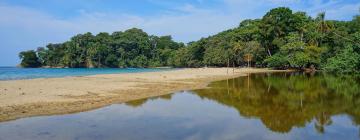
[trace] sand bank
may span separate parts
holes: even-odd
[[[44,115],[61,114],[71,113],[89,110],[99,108],[107,105],[129,101],[143,98],[168,94],[176,91],[197,89],[206,87],[209,82],[246,75],[246,73],[271,72],[276,72],[276,71],[265,69],[233,69],[219,68],[202,68],[192,69],[189,68],[171,71],[153,72],[121,74],[111,74],[76,77],[52,78],[45,78],[24,80],[4,81],[0,81],[0,122],[24,117]]]

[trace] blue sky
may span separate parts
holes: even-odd
[[[172,35],[176,41],[187,42],[197,40],[227,29],[235,27],[244,19],[253,18],[259,18],[272,8],[283,6],[289,7],[296,11],[306,11],[309,15],[314,16],[320,12],[327,12],[327,19],[351,20],[354,15],[359,14],[360,0],[0,0],[0,66],[14,66],[19,63],[18,52],[33,49],[50,43],[54,43],[66,41],[72,36],[79,33],[90,32],[94,33],[120,31],[134,27],[141,28],[150,34],[161,35]]]

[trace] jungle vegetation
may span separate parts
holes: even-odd
[[[64,43],[50,44],[33,50],[21,52],[19,57],[22,59],[21,66],[26,67],[39,67],[43,66],[54,67],[68,67],[72,68],[85,67],[158,67],[162,66],[181,67],[192,67],[215,66],[215,67],[236,66],[269,67],[279,69],[304,69],[309,68],[337,72],[358,72],[360,69],[360,15],[356,15],[351,21],[347,21],[325,20],[325,13],[320,13],[315,17],[311,17],[304,12],[294,12],[290,9],[285,7],[280,7],[271,10],[264,15],[261,19],[250,19],[242,21],[238,27],[221,32],[215,35],[185,44],[173,41],[171,36],[160,36],[149,35],[140,29],[135,28],[124,31],[114,32],[111,34],[103,32],[96,35],[89,33],[79,34]]]

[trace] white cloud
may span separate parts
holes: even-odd
[[[66,19],[58,18],[52,15],[30,8],[10,5],[0,4],[0,38],[0,46],[3,51],[0,52],[1,60],[6,57],[6,59],[15,60],[19,50],[34,49],[39,46],[43,46],[51,42],[62,42],[69,39],[72,36],[79,33],[90,32],[96,33],[105,31],[109,32],[125,30],[134,27],[142,28],[147,32],[151,34],[162,35],[172,35],[175,40],[186,42],[200,39],[224,30],[237,26],[241,20],[249,18],[259,18],[265,14],[269,9],[280,6],[288,6],[296,10],[300,10],[310,12],[310,16],[321,11],[327,11],[329,19],[342,19],[356,13],[357,7],[360,7],[360,1],[356,4],[346,4],[340,5],[338,1],[331,1],[325,2],[322,0],[312,0],[308,7],[303,6],[305,1],[295,0],[223,0],[223,4],[215,8],[200,8],[191,4],[185,3],[177,7],[173,7],[159,15],[147,16],[131,15],[124,13],[120,14],[116,13],[102,13],[102,12],[79,10],[80,15],[76,17]],[[0,65],[5,65],[17,63],[18,62],[0,62]],[[149,0],[155,2],[159,2],[159,0]],[[203,3],[201,0],[198,2]]]
[[[0,29],[4,29],[0,34],[2,43],[1,47],[2,48],[1,57],[7,57],[16,60],[17,54],[19,51],[24,50],[34,49],[37,47],[46,45],[47,43],[62,42],[67,40],[72,36],[79,33],[90,32],[96,33],[101,32],[107,32],[120,31],[135,27],[141,28],[150,33],[150,34],[163,35],[173,35],[175,40],[185,42],[198,39],[198,38],[212,34],[214,34],[227,28],[231,28],[238,23],[241,19],[233,19],[230,17],[223,14],[219,14],[214,11],[198,9],[191,5],[185,5],[174,10],[180,11],[180,14],[167,14],[148,17],[142,17],[134,15],[129,15],[123,14],[119,15],[104,13],[80,11],[80,16],[69,19],[60,19],[42,12],[24,7],[5,5],[0,5]],[[0,65],[8,65],[7,62]],[[15,48],[9,48],[10,46]]]
[[[277,4],[290,4],[299,3],[302,1],[300,0],[268,0],[269,2]]]
[[[314,6],[315,7],[308,11],[314,16],[318,13],[322,12],[326,12],[326,15],[327,19],[331,19],[344,20],[349,19],[349,14],[350,16],[353,15],[360,14],[359,10],[360,6],[360,0],[359,2],[354,4],[349,4],[341,5],[340,6],[339,1],[331,1],[327,3],[326,4]]]

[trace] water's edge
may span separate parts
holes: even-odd
[[[157,72],[168,71],[179,70],[182,68],[28,68],[6,67],[0,67],[0,81],[24,80],[33,79],[39,79],[56,78],[75,77],[92,76],[97,75],[118,74],[138,73],[149,72]]]
[[[179,88],[171,89],[163,91],[157,91],[150,94],[146,96],[140,96],[127,100],[119,100],[114,97],[110,98],[112,99],[107,98],[99,100],[89,101],[62,102],[46,103],[47,102],[12,106],[9,106],[5,108],[0,108],[0,122],[12,121],[17,119],[24,118],[40,116],[50,116],[57,115],[72,114],[89,111],[109,106],[113,104],[119,103],[123,103],[141,99],[148,98],[156,97],[164,95],[172,94],[176,92],[183,91],[189,91],[193,90],[209,88],[208,85],[214,82],[245,76],[246,73],[241,73],[243,74],[231,75],[222,77],[202,79],[201,81],[194,80],[190,81],[195,83],[192,85],[188,85],[180,86]],[[263,72],[248,72],[251,73],[264,73],[283,72],[281,71],[267,71]],[[177,83],[172,84],[176,85]]]

